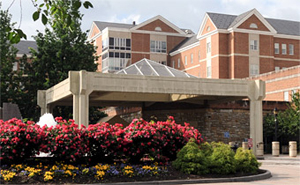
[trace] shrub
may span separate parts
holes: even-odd
[[[0,148],[1,154],[0,161],[10,162],[12,161],[16,162],[21,161],[37,154],[39,150],[40,144],[44,137],[42,133],[40,133],[40,127],[33,122],[28,120],[25,124],[20,120],[14,118],[7,121],[0,120]]]
[[[121,155],[122,157],[123,152],[122,150],[124,145],[128,143],[124,139],[124,130],[122,129],[123,125],[119,124],[111,125],[107,123],[101,123],[103,124],[97,123],[99,124],[89,125],[87,129],[88,133],[89,147],[90,148],[89,155],[93,157],[93,159],[97,159],[98,161],[105,160],[105,162],[111,161],[114,159],[120,158]]]
[[[87,136],[87,132],[84,126],[80,130],[77,124],[74,123],[74,120],[69,120],[68,122],[61,120],[57,126],[53,127],[52,125],[49,129],[46,125],[42,127],[46,136],[41,147],[41,151],[46,153],[50,152],[53,156],[62,160],[66,160],[72,162],[77,161],[75,160],[82,159],[90,150],[89,145],[89,141]]]
[[[234,156],[235,155],[233,151],[231,149],[229,145],[220,142],[218,143],[214,143],[213,141],[212,146],[213,150],[212,154],[209,158],[209,163],[210,161],[209,167],[211,171],[211,173],[220,174],[226,174],[235,173],[236,171],[236,164]]]
[[[175,167],[174,168],[188,174],[196,174],[200,175],[201,174],[206,174],[209,172],[207,162],[207,158],[204,154],[202,150],[200,150],[199,145],[198,145],[194,142],[195,140],[194,139],[189,142],[178,152],[177,157],[177,159],[171,164]]]
[[[259,168],[260,164],[257,160],[255,156],[252,152],[251,150],[245,150],[242,148],[238,148],[236,153],[234,157],[236,161],[236,170],[241,172],[248,173],[253,173],[257,172],[258,168]]]

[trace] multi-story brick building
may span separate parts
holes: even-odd
[[[171,59],[171,63],[175,63],[174,67],[185,71],[193,75],[204,78],[244,78],[261,74],[298,65],[300,64],[300,22],[284,20],[264,18],[255,8],[240,15],[230,15],[214,13],[206,13],[196,37],[192,37],[187,39],[178,46],[170,53]]]
[[[190,37],[194,34],[191,30],[179,28],[161,16],[159,15],[137,25],[133,21],[133,24],[127,24],[113,23],[94,21],[89,33],[88,38],[97,48],[97,55],[100,56],[98,61],[98,71],[105,72],[115,72],[126,67],[131,64],[145,58],[167,65],[167,61],[170,61],[170,57],[169,53],[176,46],[184,40]]]

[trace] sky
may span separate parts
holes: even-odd
[[[83,15],[81,29],[85,31],[90,29],[93,21],[99,21],[123,23],[127,23],[131,24],[134,20],[138,24],[158,15],[162,16],[180,28],[190,29],[197,33],[206,12],[222,13],[225,14],[238,15],[255,8],[266,18],[272,18],[297,21],[300,21],[300,0],[88,0],[93,4],[94,8],[90,9],[81,8],[80,10]],[[36,9],[31,2],[35,0],[0,0],[2,3],[1,9],[7,10],[9,6],[9,12],[12,16],[12,22],[16,22],[15,28],[21,28],[27,36],[27,40],[34,40],[31,35],[36,35],[38,29],[41,33],[45,29],[45,25],[41,24],[41,20],[33,21],[31,16]]]

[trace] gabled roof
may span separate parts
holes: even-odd
[[[118,74],[126,74],[133,75],[152,76],[156,76],[175,77],[196,78],[198,77],[196,77],[184,72],[178,70],[159,63],[145,58],[115,73]]]
[[[253,9],[251,10],[246,12],[240,15],[233,15],[214,13],[207,13],[207,14],[213,23],[217,28],[218,29],[227,29],[231,28],[235,26],[242,20],[246,17],[253,11],[257,13],[257,10]],[[276,30],[277,34],[281,34],[292,35],[300,36],[300,22],[294,21],[276,19],[264,18],[269,25]]]
[[[94,21],[95,25],[97,26],[100,31],[101,31],[108,27],[119,28],[125,28],[129,29],[135,26],[134,24],[130,24],[118,23],[105,22],[99,21]]]
[[[31,53],[30,54],[30,49],[28,48],[32,48],[36,50],[37,50],[37,45],[35,41],[28,41],[22,40],[18,43],[13,45],[18,51],[17,54],[19,54],[24,55],[22,54],[30,55]]]
[[[197,39],[197,35],[193,35],[192,37],[189,37],[185,39],[174,48],[169,52],[171,53],[175,51],[186,47],[191,45],[195,43],[197,43],[200,41]]]

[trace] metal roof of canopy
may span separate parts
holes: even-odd
[[[145,58],[141,60],[115,73],[118,74],[128,74],[133,75],[152,76],[156,76],[175,77],[196,78],[198,78],[197,77],[181,71],[170,67],[151,60]]]

